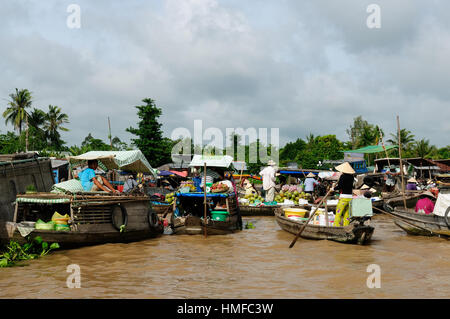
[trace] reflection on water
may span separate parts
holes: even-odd
[[[293,249],[288,248],[294,236],[281,230],[273,217],[246,217],[243,222],[251,221],[256,228],[229,235],[208,237],[183,235],[174,236],[166,235],[159,238],[128,244],[109,244],[56,252],[41,259],[27,262],[25,267],[0,269],[0,297],[5,298],[447,298],[450,290],[450,244],[446,239],[409,236],[395,226],[390,219],[384,216],[375,216],[372,223],[376,227],[372,243],[367,246],[348,245],[326,241],[318,241],[299,239]],[[66,285],[67,274],[66,267],[70,264],[78,264],[81,268],[81,289],[69,289]],[[378,264],[381,268],[381,289],[368,289],[365,282],[370,274],[366,270],[369,264]]]

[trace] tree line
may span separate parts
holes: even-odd
[[[33,102],[32,93],[26,89],[16,89],[14,93],[10,94],[6,109],[3,113],[5,124],[12,124],[15,130],[0,134],[0,153],[4,154],[25,151],[26,149],[40,152],[42,156],[60,156],[62,152],[78,155],[93,150],[123,150],[140,149],[154,168],[172,162],[171,155],[175,145],[179,144],[182,140],[173,140],[165,136],[159,119],[162,114],[162,109],[158,107],[153,99],[145,98],[142,105],[135,106],[139,120],[136,127],[129,127],[125,131],[134,135],[129,145],[118,138],[109,136],[110,143],[105,143],[102,139],[94,138],[90,132],[79,145],[67,146],[65,141],[61,138],[60,131],[70,131],[65,126],[69,123],[69,119],[59,106],[49,105],[47,113],[37,107],[31,110]],[[323,164],[319,164],[325,160],[338,160],[343,158],[343,151],[371,145],[398,145],[397,134],[391,134],[387,138],[382,128],[365,120],[360,116],[356,116],[347,130],[348,141],[341,141],[334,135],[322,135],[315,136],[311,133],[304,139],[300,138],[288,143],[279,149],[270,145],[264,145],[260,140],[250,143],[242,141],[242,137],[234,133],[228,137],[231,143],[231,149],[220,150],[212,148],[200,150],[200,146],[193,145],[192,141],[186,141],[191,148],[191,154],[202,152],[210,154],[233,154],[234,160],[241,160],[238,156],[238,150],[244,151],[246,162],[250,172],[257,173],[263,164],[264,159],[258,158],[256,163],[250,161],[250,151],[264,149],[268,157],[272,156],[271,151],[279,152],[280,167],[294,161],[301,168],[328,168]],[[450,145],[440,148],[432,145],[428,139],[422,138],[418,139],[411,131],[404,128],[399,131],[402,147],[402,158],[413,157],[440,159],[450,158]],[[398,157],[398,149],[391,149],[388,157]],[[369,157],[368,162],[372,165],[374,158]],[[382,158],[386,154],[380,154]]]

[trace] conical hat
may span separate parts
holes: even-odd
[[[339,171],[340,172],[350,174],[355,174],[355,172],[354,170],[348,162],[344,162],[344,163],[335,167],[335,169]]]
[[[365,183],[361,188],[362,189],[369,189],[369,185],[368,187]]]
[[[267,164],[267,165],[271,166],[275,166],[276,164],[273,160],[269,160]]]
[[[412,177],[413,178],[408,179],[407,183],[408,182],[409,183],[417,183],[417,180],[416,179]]]
[[[372,188],[369,189],[370,192],[375,193],[376,191],[376,189]]]
[[[311,172],[306,176],[308,178],[313,177],[314,179],[315,175]]]

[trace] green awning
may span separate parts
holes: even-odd
[[[386,150],[386,151],[394,148],[398,148],[398,146],[396,145],[391,145],[385,146],[385,149],[380,145],[371,145],[359,149],[353,150],[346,150],[341,152],[350,153],[362,153],[367,154],[383,152]]]
[[[22,198],[17,198],[16,201],[18,203],[27,203],[46,204],[53,204],[70,203],[70,199],[68,198],[55,198],[51,199],[45,198],[28,198],[20,197]]]

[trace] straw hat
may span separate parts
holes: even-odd
[[[270,166],[275,166],[276,164],[273,160],[269,160],[267,164]]]
[[[313,177],[314,179],[315,175],[311,172],[306,176],[308,178]]]
[[[361,188],[362,189],[369,189],[369,185],[368,187],[365,183]]]
[[[376,189],[372,188],[369,189],[370,192],[375,193],[376,191]]]
[[[409,183],[417,183],[417,180],[416,179],[412,177],[413,178],[408,179],[407,183],[408,182]]]
[[[355,174],[355,172],[354,170],[348,162],[344,162],[344,163],[334,168],[340,172],[350,174]]]

